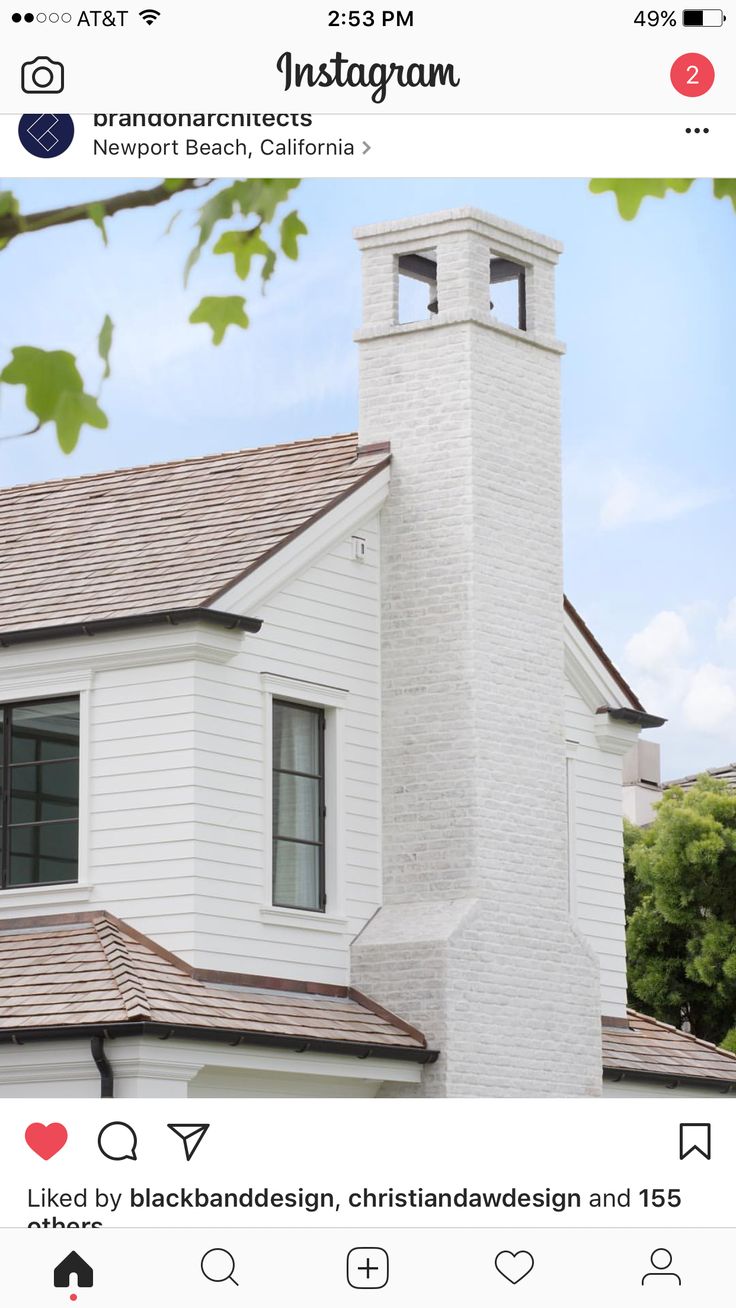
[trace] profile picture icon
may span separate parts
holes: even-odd
[[[47,159],[58,157],[68,149],[74,139],[74,124],[70,115],[47,113],[45,114],[28,114],[21,116],[18,130],[19,140],[26,151],[38,158]]]
[[[664,1248],[657,1248],[650,1254],[650,1264],[654,1270],[647,1272],[642,1278],[641,1285],[645,1285],[649,1282],[653,1282],[661,1280],[675,1281],[679,1285],[683,1284],[679,1274],[671,1270],[673,1259],[671,1252]]]
[[[46,56],[40,56],[21,64],[21,90],[27,94],[57,94],[63,92],[65,78],[63,64]]]

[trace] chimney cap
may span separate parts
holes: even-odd
[[[508,242],[532,257],[555,263],[564,247],[561,242],[472,206],[467,206],[406,218],[361,226],[354,229],[353,234],[360,247],[364,249],[405,241],[412,243],[429,241],[443,235],[462,230],[473,231],[491,240]]]

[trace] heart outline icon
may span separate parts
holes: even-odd
[[[517,1284],[531,1272],[534,1266],[534,1258],[528,1250],[522,1250],[514,1252],[507,1250],[502,1250],[496,1256],[494,1264],[497,1271],[512,1284]],[[525,1260],[517,1263],[517,1259]]]
[[[59,1152],[68,1141],[68,1133],[64,1125],[58,1122],[46,1124],[35,1122],[29,1125],[25,1132],[25,1140],[30,1149],[45,1161],[47,1161]]]

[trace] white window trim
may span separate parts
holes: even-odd
[[[45,885],[36,885],[0,890],[0,917],[17,916],[18,910],[30,909],[37,910],[69,909],[90,899],[92,892],[89,863],[89,834],[91,807],[90,726],[93,673],[50,679],[18,679],[12,682],[0,682],[0,702],[4,705],[25,701],[67,696],[79,698],[80,715],[79,769],[78,877],[76,882]]]
[[[270,923],[333,931],[343,931],[347,925],[345,911],[344,722],[349,692],[342,689],[263,671],[261,675],[264,796],[264,856],[261,918]],[[325,885],[327,912],[320,912],[274,905],[272,900],[273,856],[272,825],[272,727],[274,698],[325,710],[325,804],[327,812],[325,830]]]

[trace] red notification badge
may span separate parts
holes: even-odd
[[[701,54],[690,53],[681,56],[674,62],[670,71],[670,79],[674,88],[682,95],[688,97],[696,97],[704,95],[713,86],[715,78],[715,70],[713,65],[707,57]]]

